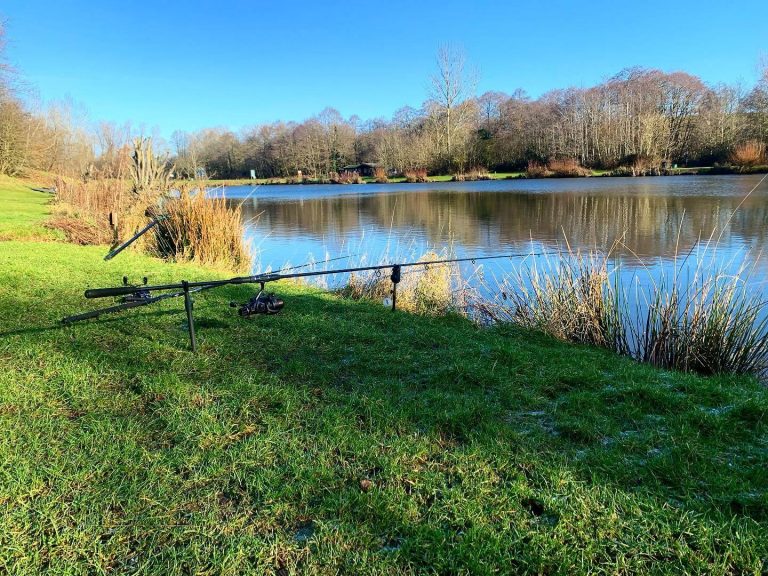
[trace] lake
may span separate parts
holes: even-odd
[[[225,195],[233,203],[241,204],[247,224],[247,238],[256,250],[255,272],[346,255],[353,264],[416,259],[429,249],[463,256],[571,250],[608,250],[619,238],[623,242],[614,253],[624,272],[657,270],[692,250],[702,255],[704,244],[714,235],[706,256],[733,267],[744,261],[756,265],[757,275],[751,279],[756,289],[764,291],[768,268],[760,254],[768,245],[768,179],[746,198],[763,177],[753,176],[676,176],[672,177],[503,180],[460,183],[333,185],[242,186],[225,188]],[[507,260],[484,265],[503,273]],[[345,266],[346,259],[328,266]]]

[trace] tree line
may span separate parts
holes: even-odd
[[[425,100],[418,108],[407,106],[397,110],[390,119],[345,118],[331,107],[302,122],[277,121],[233,131],[214,127],[195,132],[175,131],[166,146],[177,177],[242,178],[254,173],[259,178],[309,177],[322,179],[362,162],[375,163],[391,175],[416,170],[447,174],[479,168],[496,171],[517,171],[530,165],[564,159],[588,168],[611,169],[624,166],[705,165],[764,162],[768,131],[768,63],[764,63],[759,81],[751,88],[725,84],[709,85],[692,74],[629,67],[594,87],[558,89],[532,99],[521,89],[510,93],[491,91],[475,96],[475,80],[461,52],[446,46],[438,51],[436,68]],[[0,68],[0,173],[13,174],[28,167],[76,175],[99,174],[118,178],[125,164],[134,130],[108,123],[89,126],[76,116],[72,106],[58,106],[32,112],[13,89],[12,75],[7,66]]]

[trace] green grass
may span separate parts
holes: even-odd
[[[226,303],[250,296],[248,287],[231,287],[200,294],[195,305],[200,352],[189,353],[180,300],[62,329],[61,316],[99,304],[81,298],[84,287],[117,284],[123,273],[156,281],[210,277],[197,267],[164,264],[129,252],[105,264],[102,249],[56,243],[0,241],[0,572],[12,574],[374,574],[623,573],[760,574],[768,569],[768,390],[751,379],[697,377],[656,370],[596,349],[565,344],[515,328],[481,329],[459,317],[429,318],[393,313],[376,303],[346,301],[314,289],[288,284],[277,287],[288,303],[282,315],[243,320]]]
[[[49,209],[47,205],[51,200],[51,195],[47,193],[34,191],[27,185],[16,179],[0,175],[0,240],[19,239],[28,239],[47,240],[63,238],[61,234],[42,226],[42,221],[49,215]]]

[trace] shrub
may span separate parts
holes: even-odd
[[[637,155],[637,156],[631,165],[632,176],[658,175],[660,172],[659,163],[656,159],[643,155]]]
[[[389,181],[386,171],[383,167],[377,166],[374,171],[374,178],[376,183],[388,183]]]
[[[428,174],[426,169],[420,168],[416,168],[414,169],[406,170],[404,173],[407,182],[413,183],[422,182],[420,183],[428,182]]]
[[[558,177],[582,177],[591,175],[591,171],[582,167],[576,159],[570,158],[566,158],[562,159],[554,159],[549,161],[547,168],[548,171],[552,173],[551,175]]]
[[[765,144],[756,140],[750,140],[736,146],[730,157],[730,161],[735,165],[742,167],[747,167],[756,166],[762,163],[765,159]]]
[[[530,178],[541,178],[550,175],[545,165],[532,160],[528,162],[526,172],[526,176]]]
[[[335,172],[331,172],[328,177],[329,182],[336,184],[360,184],[364,183],[364,181],[357,171],[344,171],[339,174]]]

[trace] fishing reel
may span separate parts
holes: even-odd
[[[264,292],[264,285],[262,284],[262,288],[257,295],[250,298],[246,303],[238,304],[235,302],[230,302],[230,307],[237,307],[240,317],[249,317],[253,315],[260,314],[268,315],[277,314],[284,306],[284,301],[273,293],[268,294]]]
[[[124,303],[133,302],[140,302],[149,300],[152,296],[149,290],[141,287],[148,285],[148,278],[143,276],[142,285],[133,285],[129,283],[127,276],[123,276],[123,286],[135,287],[137,290],[121,298],[120,301]]]

